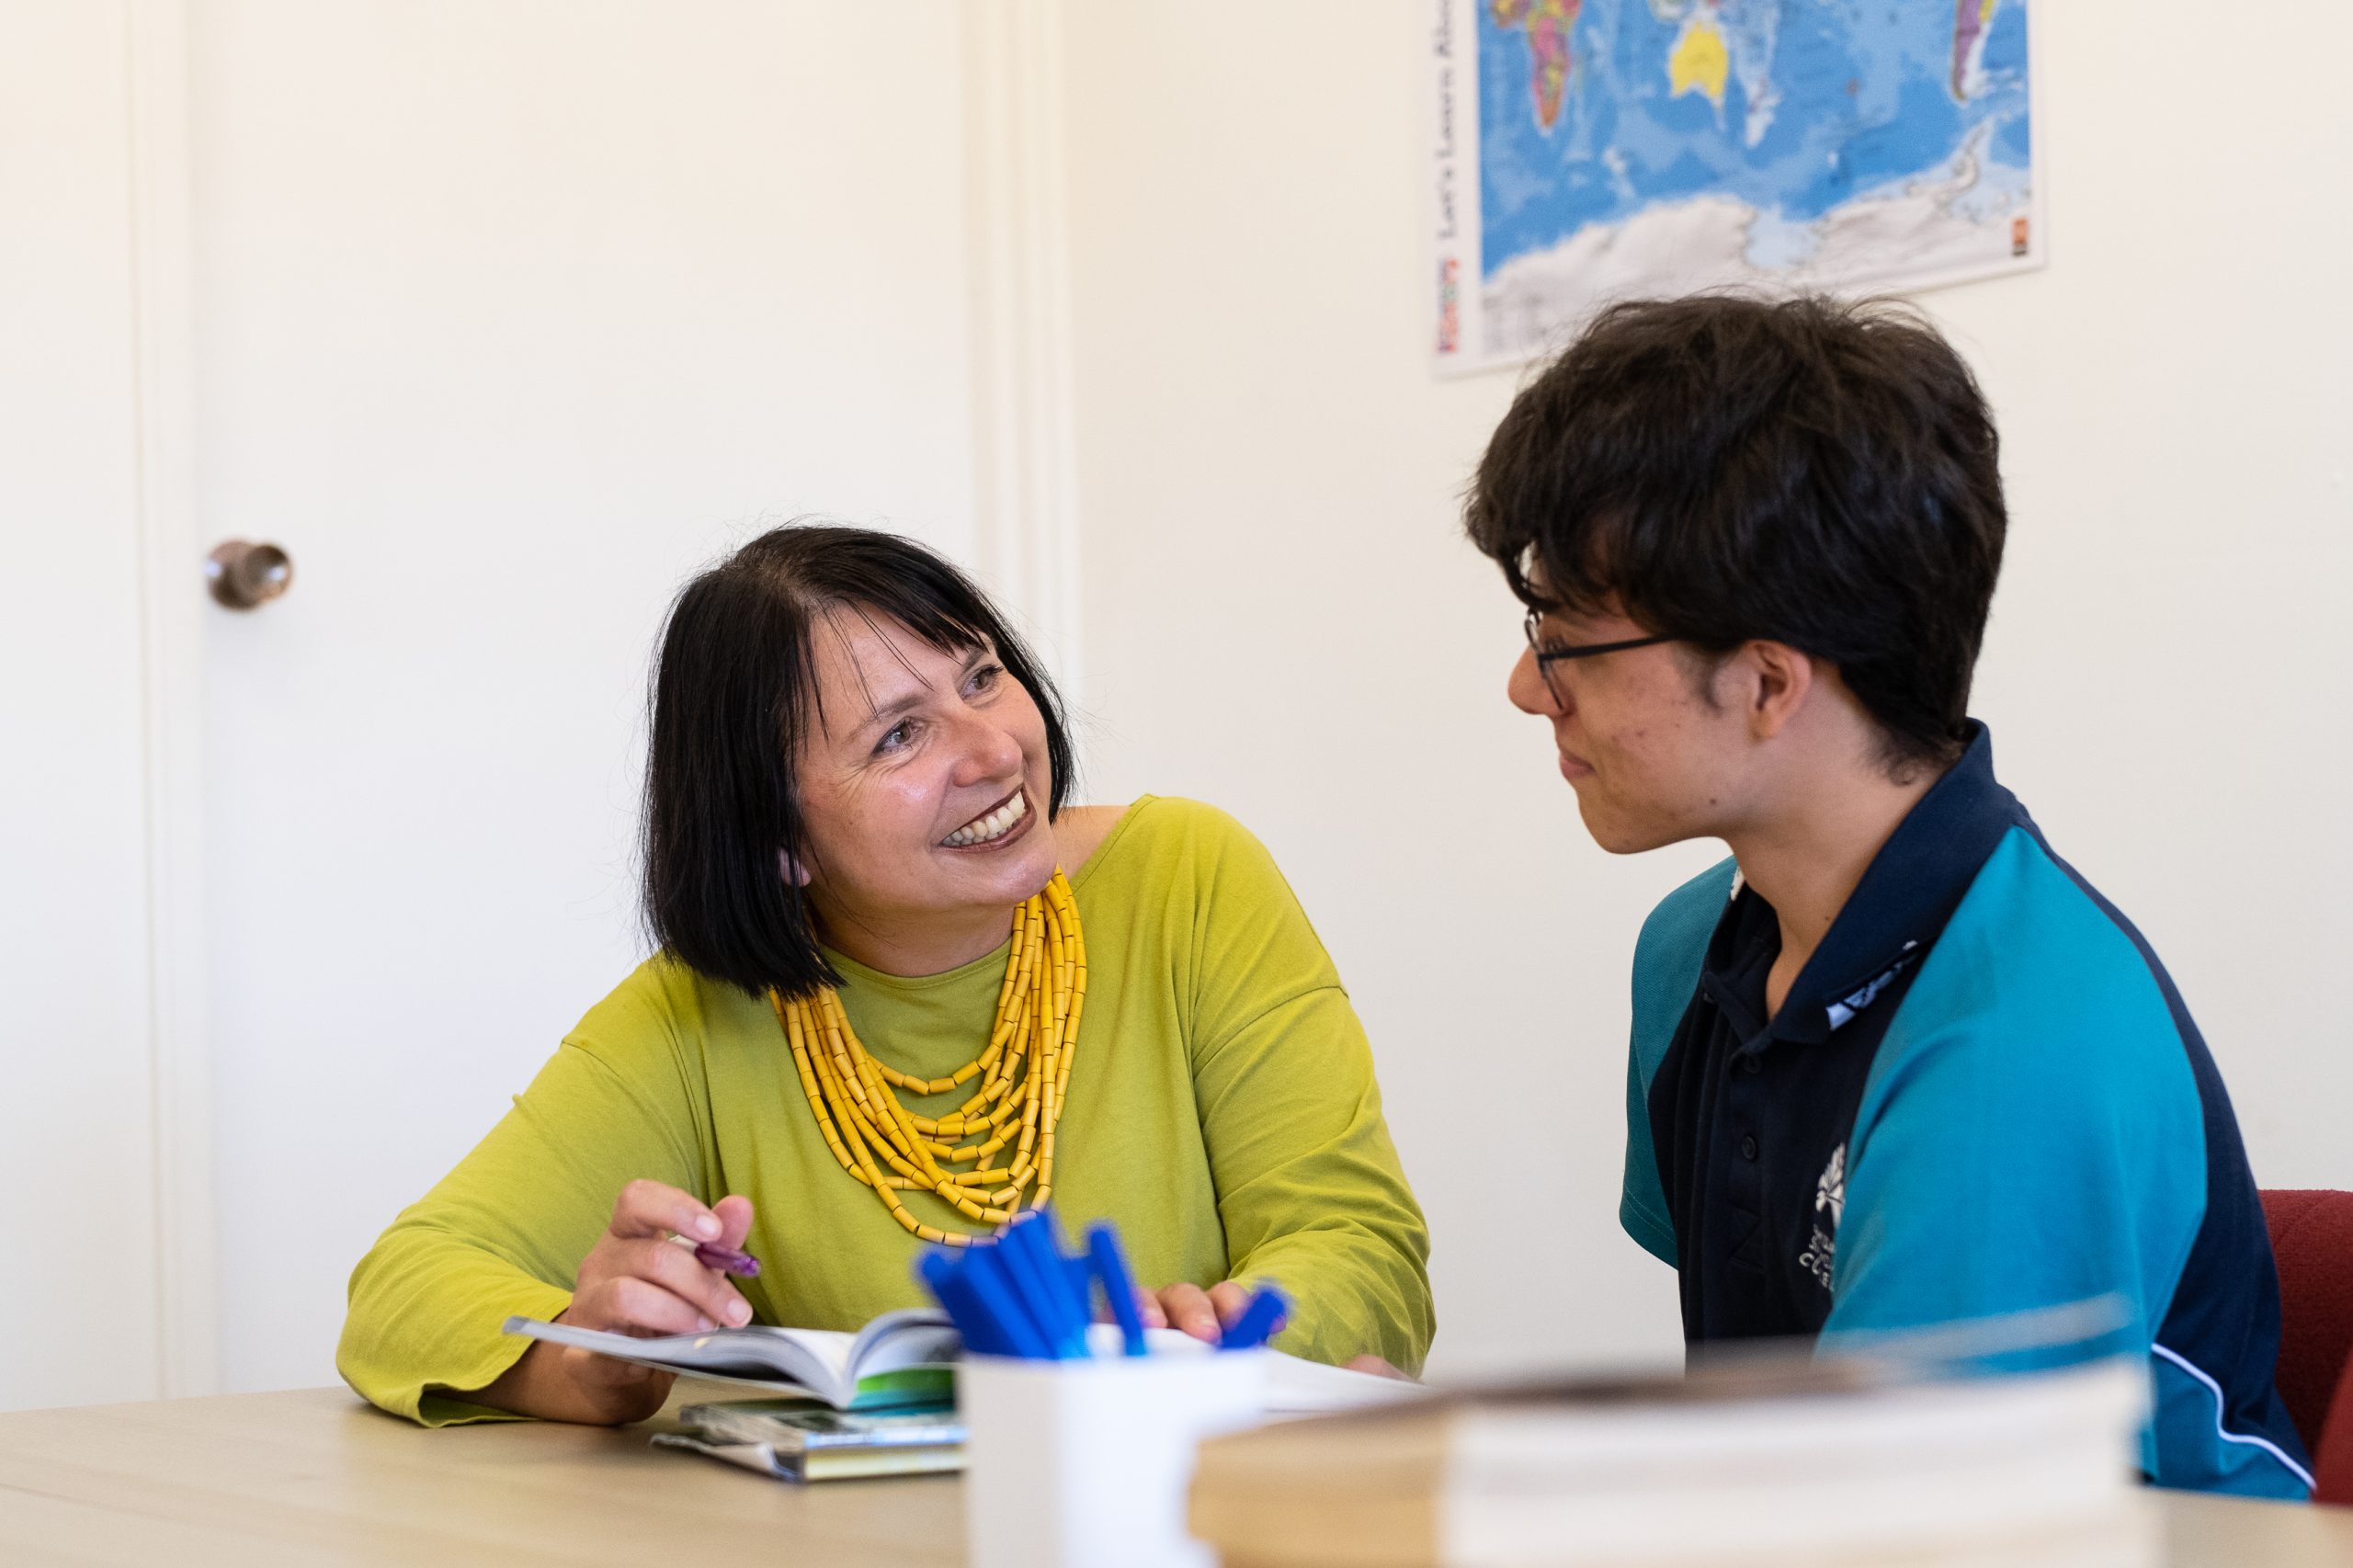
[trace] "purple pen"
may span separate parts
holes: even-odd
[[[747,1253],[709,1243],[698,1243],[693,1247],[694,1256],[704,1265],[732,1276],[743,1278],[757,1278],[762,1267],[757,1259]]]

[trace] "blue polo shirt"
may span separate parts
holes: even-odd
[[[1677,1268],[1688,1342],[1907,1328],[2114,1295],[2131,1313],[2119,1335],[2070,1356],[2130,1351],[2150,1358],[2154,1415],[2143,1438],[2143,1467],[2160,1485],[2302,1498],[2312,1485],[2306,1457],[2274,1386],[2279,1294],[2265,1222],[2227,1094],[2200,1033],[2157,957],[2126,918],[2051,849],[2019,801],[1995,780],[1989,735],[1978,725],[1963,757],[1917,803],[1875,858],[1775,1016],[1766,1016],[1765,980],[1780,947],[1776,914],[1727,861],[1676,891],[1647,920],[1637,949],[1622,1223],[1639,1244]]]

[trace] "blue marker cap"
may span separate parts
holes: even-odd
[[[1113,1228],[1108,1223],[1097,1223],[1087,1231],[1088,1258],[1092,1272],[1101,1287],[1113,1318],[1121,1331],[1124,1355],[1131,1357],[1143,1356],[1147,1349],[1143,1324],[1136,1302],[1133,1282]]]
[[[1016,1227],[1034,1231],[1029,1239],[1033,1255],[1050,1278],[1078,1343],[1080,1354],[1092,1354],[1086,1343],[1086,1326],[1091,1318],[1084,1254],[1074,1258],[1063,1253],[1060,1225],[1051,1207],[1036,1210]]]
[[[983,1316],[998,1326],[1010,1355],[1030,1359],[1054,1359],[1056,1353],[1047,1333],[1027,1307],[1025,1298],[1007,1270],[1000,1244],[972,1247],[960,1273],[971,1287]]]
[[[1029,1218],[1011,1223],[987,1251],[998,1260],[1054,1358],[1069,1358],[1087,1356],[1083,1309],[1074,1308],[1063,1262],[1037,1219]]]
[[[1005,1356],[1015,1354],[1002,1329],[984,1313],[972,1283],[957,1261],[946,1252],[934,1250],[926,1253],[916,1260],[916,1275],[949,1313],[968,1350],[982,1354]]]
[[[1218,1347],[1223,1351],[1261,1347],[1279,1327],[1287,1313],[1289,1302],[1280,1290],[1270,1285],[1262,1287],[1256,1291],[1235,1322],[1222,1332]]]

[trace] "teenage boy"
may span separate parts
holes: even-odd
[[[1969,369],[1934,331],[1884,307],[1704,297],[1612,309],[1517,397],[1483,458],[1465,509],[1469,532],[1526,604],[1529,646],[1510,674],[1511,700],[1550,722],[1585,824],[1604,849],[1627,854],[1699,836],[1724,839],[1733,858],[1671,893],[1648,918],[1636,946],[1622,1224],[1677,1273],[1688,1342],[1895,1329],[2114,1296],[2130,1316],[2120,1341],[2149,1359],[2155,1399],[2142,1464],[2163,1485],[2302,1498],[2311,1486],[2303,1451],[2273,1386],[2280,1310],[2265,1221],[2225,1090],[2197,1028],[2155,954],[2131,924],[2054,851],[1994,772],[1989,735],[1965,710],[2006,528],[1995,426]]]

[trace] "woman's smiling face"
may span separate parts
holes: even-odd
[[[810,892],[831,941],[858,930],[893,945],[923,930],[999,915],[1042,889],[1056,869],[1056,840],[1044,815],[1052,791],[1046,724],[1031,695],[1006,671],[992,647],[942,652],[895,621],[847,606],[816,616],[811,630],[816,699],[797,747],[794,786],[801,815]]]

